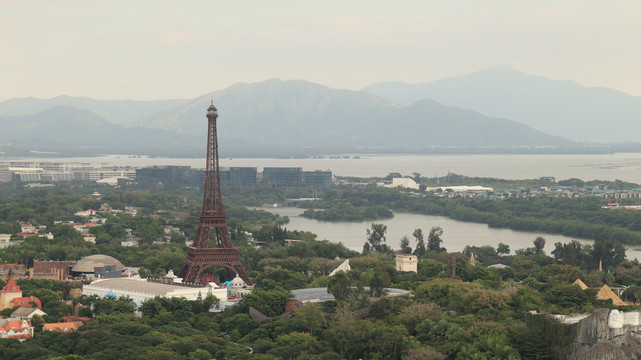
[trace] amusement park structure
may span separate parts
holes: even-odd
[[[221,191],[217,131],[217,123],[218,113],[213,101],[207,110],[208,127],[207,144],[207,153],[205,179],[204,194],[200,220],[193,245],[189,247],[187,257],[178,274],[187,283],[196,283],[200,274],[206,269],[212,267],[225,267],[231,278],[237,275],[244,280],[247,285],[253,285],[239,258],[239,252],[232,244],[226,221],[226,214],[223,208]],[[209,242],[212,234],[216,242],[216,247],[209,247]]]

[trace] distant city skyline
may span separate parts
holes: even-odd
[[[381,81],[427,82],[469,73],[498,65],[508,65],[526,73],[558,80],[573,80],[587,87],[607,87],[641,97],[641,47],[637,46],[641,25],[641,2],[628,0],[607,3],[588,0],[517,2],[508,0],[472,1],[402,1],[394,3],[379,1],[349,1],[302,2],[276,0],[269,2],[251,0],[243,2],[189,1],[67,1],[7,0],[0,7],[0,80],[0,101],[23,97],[85,96],[98,99],[134,99],[139,100],[188,99],[242,82],[253,83],[272,78],[305,80],[336,88],[356,90]]]

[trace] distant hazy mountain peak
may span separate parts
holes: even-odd
[[[0,139],[19,139],[27,127],[38,130],[28,133],[34,139],[46,139],[50,134],[65,133],[47,141],[65,143],[84,142],[85,146],[110,146],[117,142],[125,146],[137,146],[141,144],[157,147],[180,143],[192,146],[207,133],[206,109],[212,99],[219,111],[218,135],[224,148],[250,153],[255,149],[341,149],[376,148],[429,149],[435,147],[477,147],[563,146],[570,144],[567,140],[547,135],[510,120],[487,117],[476,111],[449,106],[431,99],[420,99],[409,106],[403,106],[393,101],[366,92],[332,88],[302,80],[283,80],[275,78],[252,84],[239,83],[185,102],[154,104],[131,103],[126,101],[106,102],[89,99],[77,104],[61,96],[56,102],[48,101],[49,108],[41,113],[16,117],[0,117]],[[117,106],[129,112],[135,108],[148,110],[161,105],[165,108],[132,121],[128,125],[143,126],[129,129],[109,123],[98,110]]]
[[[434,146],[554,146],[568,144],[567,140],[540,133],[509,120],[488,118],[475,111],[450,107],[432,100],[424,99],[406,107],[384,98],[360,91],[333,88],[303,80],[269,79],[261,82],[249,84],[241,83],[202,96],[182,105],[141,119],[140,124],[145,127],[171,130],[180,133],[201,136],[206,133],[206,120],[203,111],[212,99],[220,113],[218,129],[221,141],[236,144],[251,142],[256,146],[281,147],[346,148],[363,147],[392,148],[397,147],[428,148]],[[505,132],[500,127],[506,127],[509,131]]]
[[[457,76],[420,84],[408,84],[397,82],[386,82],[374,84],[363,89],[368,92],[404,105],[410,105],[421,99],[432,99],[445,105],[475,110],[482,114],[492,117],[515,120],[543,132],[572,139],[587,141],[641,141],[641,97],[635,97],[616,90],[599,87],[589,88],[571,80],[554,80],[539,76],[526,74],[508,65],[498,65],[465,75]]]
[[[524,74],[523,72],[510,65],[505,64],[501,64],[501,65],[490,66],[490,67],[482,69],[478,71],[475,72],[477,73],[483,72],[490,73],[501,73]]]
[[[74,97],[66,95],[61,95],[52,98],[44,99],[31,97],[23,98],[16,98],[0,102],[0,115],[18,116],[34,114],[47,109],[58,106],[73,106],[80,109],[87,109],[114,123],[121,124],[127,124],[144,116],[170,108],[179,104],[184,103],[184,100],[141,101],[131,100],[98,100],[83,96],[79,97]]]

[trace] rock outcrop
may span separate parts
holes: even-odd
[[[557,354],[559,359],[576,360],[634,360],[641,357],[641,312],[637,311],[625,312],[607,309],[598,309],[590,314],[568,316],[552,315],[546,315],[547,319],[556,324],[561,324],[565,326],[564,334],[572,334],[568,342],[572,344],[565,354]],[[552,336],[558,336],[558,334],[546,334]],[[553,339],[549,339],[553,344]]]

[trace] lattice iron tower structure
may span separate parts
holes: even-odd
[[[208,127],[207,144],[207,154],[203,203],[197,232],[193,245],[188,248],[188,255],[178,274],[187,283],[196,283],[200,274],[206,269],[214,266],[225,267],[230,275],[238,275],[249,285],[253,284],[240,261],[238,249],[233,247],[226,223],[226,214],[223,208],[221,191],[217,134],[217,122],[218,114],[213,102],[207,110]],[[217,247],[210,248],[209,243],[212,232],[215,238]]]

